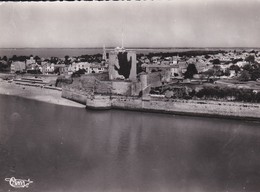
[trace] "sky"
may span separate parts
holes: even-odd
[[[159,1],[155,0],[153,1],[145,1],[101,2],[99,1],[87,2],[6,2],[0,3],[0,48],[42,48],[47,47],[54,48],[103,47],[101,46],[112,47],[121,46],[123,40],[124,47],[260,47],[260,0],[185,0]]]

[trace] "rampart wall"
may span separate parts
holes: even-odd
[[[235,102],[211,101],[201,100],[170,100],[163,98],[152,98],[145,100],[139,97],[115,96],[117,95],[110,96],[94,95],[94,96],[77,93],[72,90],[68,90],[62,89],[62,97],[81,103],[86,104],[86,107],[93,108],[111,108],[131,110],[155,112],[168,113],[189,115],[204,116],[209,116],[230,118],[249,119],[260,119],[260,104],[247,103]]]

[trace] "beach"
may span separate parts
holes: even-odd
[[[59,105],[75,107],[83,108],[86,106],[75,102],[61,97],[61,91],[49,89],[46,89],[38,87],[26,86],[22,85],[18,85],[12,82],[10,83],[6,81],[2,80],[0,80],[0,94],[7,95],[17,96],[30,99],[36,100]]]

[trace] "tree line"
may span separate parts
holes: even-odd
[[[165,95],[166,98],[179,99],[198,99],[211,100],[230,101],[247,102],[256,103],[260,103],[260,91],[258,91],[251,89],[242,89],[226,87],[212,86],[205,86],[198,90],[186,86],[182,86],[176,87],[177,86],[173,86],[171,87],[166,87],[168,88],[160,87],[152,88],[150,92],[152,94],[158,94]]]

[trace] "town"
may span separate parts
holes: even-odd
[[[145,54],[141,53],[136,54],[136,73],[137,77],[145,73],[157,73],[161,74],[160,83],[149,87],[149,94],[153,96],[161,96],[169,98],[192,99],[228,100],[252,102],[260,102],[260,84],[259,80],[260,76],[260,52],[254,49],[248,50],[216,50],[204,49],[206,50],[191,50],[180,52],[158,52]],[[73,79],[90,74],[104,74],[108,73],[109,65],[109,54],[103,46],[103,54],[87,55],[83,55],[75,57],[66,56],[63,58],[52,57],[48,58],[41,58],[38,56],[14,56],[10,58],[3,56],[0,61],[0,69],[2,73],[15,74],[16,83],[28,85],[28,75],[34,77],[41,77],[46,80],[51,79],[49,85],[55,87],[60,87]],[[123,81],[129,81],[124,76],[120,75],[114,78]]]

